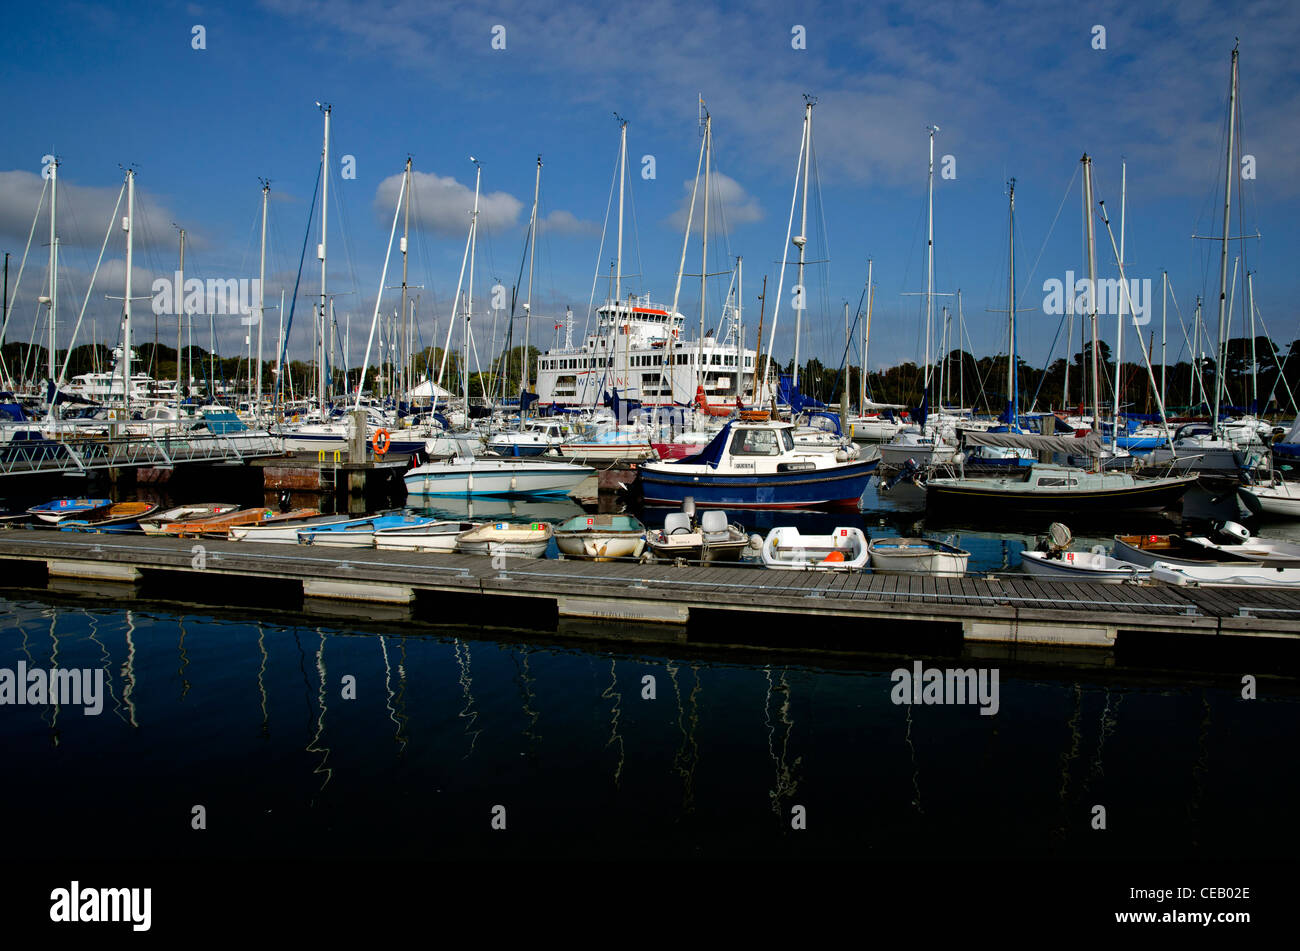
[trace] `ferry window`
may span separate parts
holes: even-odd
[[[781,431],[782,441],[786,451],[792,451],[794,448],[794,442],[791,430],[786,429]]]
[[[733,439],[731,451],[733,455],[779,455],[781,451],[775,431],[768,429],[746,429],[737,434]]]

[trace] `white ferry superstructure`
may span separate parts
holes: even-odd
[[[700,340],[685,340],[685,316],[644,297],[629,296],[626,301],[607,301],[597,309],[597,326],[580,347],[572,344],[572,313],[566,317],[564,346],[551,348],[538,357],[535,378],[539,404],[572,407],[602,404],[606,393],[616,391],[621,398],[638,400],[646,407],[693,403],[701,386],[710,406],[734,405],[738,397],[746,406],[753,404],[755,350],[742,347],[733,323],[721,341],[711,333]]]

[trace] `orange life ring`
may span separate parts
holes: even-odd
[[[372,445],[376,455],[381,456],[386,454],[391,445],[391,436],[387,430],[382,428],[377,430],[372,439]]]

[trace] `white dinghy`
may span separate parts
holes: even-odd
[[[794,570],[847,571],[864,569],[868,565],[870,558],[866,536],[860,529],[852,527],[837,527],[831,535],[802,535],[796,527],[783,526],[772,528],[763,544],[762,559],[767,568]]]

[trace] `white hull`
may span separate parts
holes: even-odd
[[[762,549],[762,559],[767,568],[793,570],[847,571],[863,569],[869,564],[870,558],[865,535],[857,528],[836,528],[832,535],[802,535],[794,527],[776,527],[769,532]]]
[[[494,523],[485,525],[465,533],[458,537],[456,551],[467,554],[500,555],[508,557],[533,558],[542,558],[555,531],[549,523],[533,523],[537,528],[526,525],[515,525],[507,523]]]
[[[900,422],[873,417],[857,417],[849,420],[850,436],[855,442],[882,443],[891,440],[904,428]]]
[[[423,465],[410,470],[404,478],[408,493],[422,495],[501,495],[568,494],[594,472],[591,468],[564,463],[511,462],[504,460],[478,459],[473,460],[453,459]]]
[[[456,551],[458,538],[467,531],[480,527],[482,523],[448,522],[439,522],[416,528],[384,529],[375,533],[374,542],[377,550],[417,551],[450,553]]]
[[[1178,585],[1192,584],[1214,586],[1269,586],[1300,587],[1300,568],[1288,567],[1273,568],[1260,565],[1222,565],[1186,566],[1157,561],[1152,568],[1151,577],[1155,580]]]
[[[879,446],[880,460],[883,465],[898,467],[904,466],[909,459],[914,460],[919,467],[944,464],[952,460],[956,451],[955,447],[944,445],[933,446],[925,445],[896,445],[885,443]]]
[[[556,535],[557,549],[566,556],[594,560],[600,560],[616,558],[636,558],[640,556],[646,544],[645,536],[626,533],[607,534],[565,533]]]
[[[875,539],[869,546],[872,571],[878,573],[919,573],[942,577],[961,577],[965,575],[970,554],[960,550],[946,551],[923,539],[894,539]]]
[[[1119,583],[1131,580],[1144,580],[1150,578],[1150,568],[1118,560],[1103,554],[1087,552],[1062,552],[1060,559],[1048,558],[1044,552],[1024,551],[1021,555],[1023,568],[1026,573],[1037,577],[1058,580],[1080,580]]]
[[[657,457],[657,453],[647,441],[636,443],[562,443],[559,448],[560,455],[570,458],[598,461],[633,460]]]

